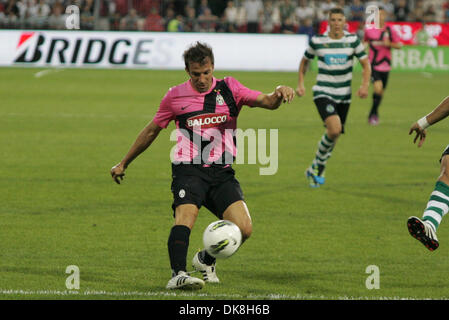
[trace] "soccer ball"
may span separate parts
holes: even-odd
[[[241,244],[242,239],[242,235],[240,230],[238,226],[232,222],[227,220],[220,220],[212,223],[206,228],[203,234],[203,243],[206,251],[212,256],[216,258],[221,259],[227,258],[234,254],[237,250]]]

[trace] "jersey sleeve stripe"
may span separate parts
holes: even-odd
[[[306,50],[304,54],[305,58],[306,58],[310,60],[314,58],[314,55],[310,53],[307,51]]]

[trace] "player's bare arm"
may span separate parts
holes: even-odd
[[[445,118],[449,115],[449,96],[447,96],[432,112],[415,122],[412,126],[409,131],[410,136],[413,132],[417,132],[414,139],[414,143],[419,140],[418,147],[422,146],[425,140],[426,136],[426,128],[431,125],[432,125]]]
[[[272,110],[276,109],[283,103],[289,103],[294,99],[295,93],[293,89],[287,86],[280,85],[276,87],[275,91],[269,94],[260,94],[257,98],[255,102],[251,107],[258,107]]]
[[[371,74],[371,66],[368,58],[364,58],[364,59],[359,60],[363,70],[362,71],[362,83],[358,91],[358,96],[361,98],[367,98],[368,96],[369,87]]]
[[[400,42],[394,42],[389,39],[390,38],[385,38],[381,44],[386,47],[389,48],[397,49],[401,49],[402,47],[402,43]]]
[[[122,160],[122,161],[113,167],[110,172],[112,177],[117,184],[120,184],[120,181],[123,180],[125,173],[124,173],[129,164],[139,155],[146,150],[157,137],[162,128],[152,121],[147,125],[145,126],[138,136],[128,152]]]
[[[310,61],[310,60],[304,57],[303,57],[300,63],[298,75],[298,85],[296,89],[296,94],[300,97],[305,95],[305,90],[304,81],[305,75],[309,67]]]

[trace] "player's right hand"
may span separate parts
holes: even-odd
[[[360,98],[364,98],[363,99],[368,97],[368,90],[369,90],[367,86],[363,86],[363,84],[359,89],[357,93]]]
[[[421,147],[423,144],[425,140],[426,136],[426,130],[421,128],[418,124],[417,122],[413,124],[409,131],[409,135],[410,135],[414,132],[416,132],[416,135],[413,142],[416,143],[419,137],[418,147]]]
[[[305,87],[301,85],[299,85],[296,89],[296,91],[295,91],[298,96],[301,97],[305,95]]]
[[[294,90],[291,88],[287,86],[279,85],[281,86],[277,86],[275,90],[275,93],[278,98],[282,98],[283,102],[286,103],[284,102],[290,103],[293,99],[295,95]]]
[[[125,170],[124,166],[120,163],[112,167],[110,172],[113,179],[117,184],[120,184],[120,181],[124,179],[123,178],[125,175]]]

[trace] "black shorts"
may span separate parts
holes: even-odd
[[[174,214],[177,206],[184,204],[194,204],[200,209],[203,205],[220,219],[223,219],[223,212],[233,203],[240,200],[244,200],[243,193],[239,183],[235,177],[235,170],[230,166],[225,167],[216,165],[205,167],[199,164],[180,164],[176,165],[172,164],[172,179],[171,189],[174,199],[172,206]]]
[[[449,155],[449,145],[448,145],[443,152],[440,158],[440,164],[442,159],[445,155]]]
[[[323,121],[328,117],[332,115],[339,115],[342,126],[342,133],[344,133],[344,124],[345,124],[350,105],[349,103],[338,103],[328,98],[318,98],[314,100],[315,104],[320,115]]]
[[[375,81],[382,81],[383,86],[384,90],[387,86],[389,74],[389,72],[382,72],[372,69],[371,80],[374,84]]]

